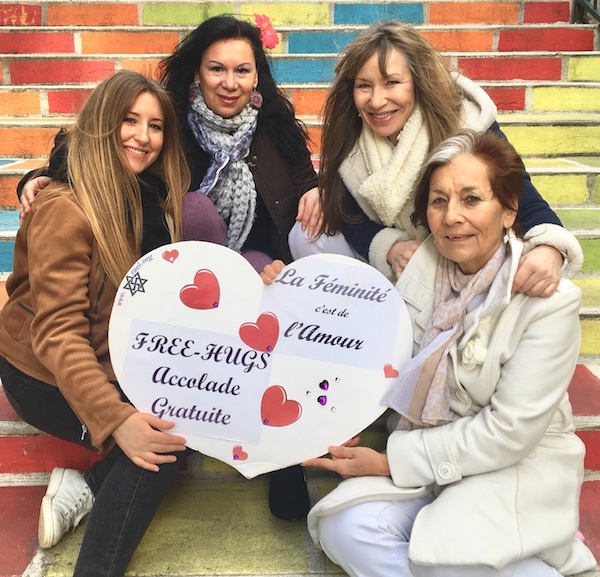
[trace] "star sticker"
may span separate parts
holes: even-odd
[[[132,276],[126,276],[127,281],[123,288],[128,289],[133,297],[137,292],[145,293],[144,286],[148,279],[142,279],[139,272]]]

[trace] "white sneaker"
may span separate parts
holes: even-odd
[[[90,488],[78,471],[72,469],[54,468],[51,475],[46,494],[42,501],[38,529],[38,539],[41,548],[48,548],[56,545],[67,531],[75,528],[92,509],[94,498]]]

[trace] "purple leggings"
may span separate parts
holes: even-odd
[[[190,240],[211,242],[225,246],[227,241],[227,225],[217,211],[212,201],[202,193],[196,192],[190,192],[184,195],[183,202],[183,240]],[[273,258],[263,252],[255,250],[242,250],[242,254],[259,274],[266,265],[271,263]]]

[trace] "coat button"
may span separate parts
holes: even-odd
[[[464,391],[460,390],[459,389],[456,393],[457,400],[458,399],[462,404],[469,405],[469,407],[471,403],[471,399]]]
[[[444,461],[439,464],[437,470],[440,477],[445,480],[451,479],[455,473],[454,467],[451,463]]]

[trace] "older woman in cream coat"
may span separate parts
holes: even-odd
[[[494,576],[553,577],[584,571],[596,565],[592,554],[577,537],[579,496],[583,477],[584,446],[575,434],[567,391],[578,357],[580,290],[563,278],[556,293],[548,300],[510,292],[524,244],[512,232],[518,198],[521,160],[511,146],[494,135],[478,135],[468,132],[443,142],[425,165],[416,196],[415,224],[427,224],[432,234],[416,252],[396,285],[408,305],[414,328],[415,357],[405,367],[396,387],[388,392],[384,401],[400,415],[388,440],[386,455],[357,445],[357,440],[330,449],[332,458],[314,459],[304,464],[336,471],[348,479],[315,506],[309,516],[309,527],[316,542],[351,576],[369,577],[416,576]]]

